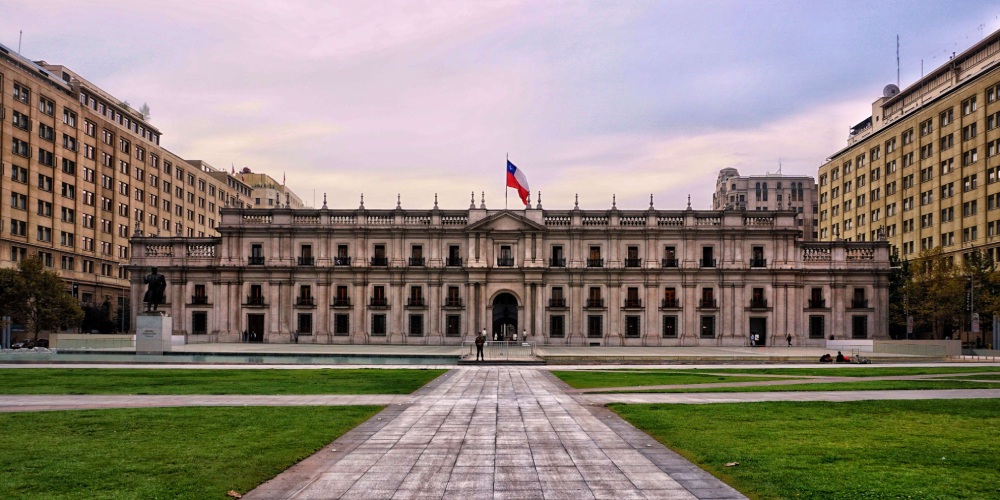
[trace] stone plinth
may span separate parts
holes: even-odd
[[[164,312],[144,312],[139,314],[136,319],[136,354],[160,354],[171,351],[172,318]]]

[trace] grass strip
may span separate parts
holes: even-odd
[[[689,405],[610,405],[611,409],[646,433],[754,499],[813,498],[817,499],[1000,498],[1000,454],[995,452],[1000,444],[1000,399],[962,400],[824,402],[791,402]],[[739,466],[725,467],[729,462],[739,462]]]
[[[152,499],[157,498],[224,499],[229,489],[244,493],[313,453],[378,412],[382,408],[374,406],[346,407],[201,407],[99,410],[0,414],[0,491],[0,498]]]
[[[713,373],[683,372],[678,372],[671,370],[654,371],[613,373],[597,371],[555,371],[551,373],[573,387],[579,389],[664,385],[676,385],[763,381],[768,380],[783,380],[792,379],[796,377],[781,377],[721,376]]]
[[[710,393],[733,392],[805,392],[828,391],[869,391],[892,390],[938,390],[961,389],[1000,389],[1000,383],[954,380],[898,380],[818,383],[779,385],[742,386],[738,387],[704,387],[657,389],[644,389],[640,388],[609,391],[595,391],[588,394],[615,393],[619,394],[630,393]]]
[[[14,369],[0,370],[0,395],[55,394],[71,395],[84,394],[175,395],[299,395],[322,394],[410,394],[446,371],[438,369],[253,369],[139,369],[71,368]]]

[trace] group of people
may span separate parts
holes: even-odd
[[[836,358],[836,363],[848,363],[851,361],[849,357],[843,355],[841,351],[838,351]],[[819,360],[820,363],[830,363],[834,362],[834,358],[828,353],[821,356]]]

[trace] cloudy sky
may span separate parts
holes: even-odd
[[[429,208],[438,192],[441,208],[466,208],[472,191],[485,191],[489,209],[504,205],[505,154],[522,169],[547,209],[571,208],[578,192],[581,208],[606,209],[616,194],[619,208],[645,208],[652,193],[658,209],[682,209],[689,193],[695,208],[709,208],[717,170],[732,166],[749,175],[777,171],[779,157],[785,173],[814,174],[825,158],[845,145],[848,128],[868,116],[884,85],[896,82],[896,35],[900,37],[900,84],[905,86],[992,31],[1000,29],[1000,6],[990,1],[649,1],[474,1],[120,0],[0,0],[0,42],[14,49],[23,30],[22,55],[69,67],[124,101],[150,104],[153,124],[163,132],[163,145],[183,158],[202,159],[219,168],[248,167],[286,180],[308,205],[328,194],[330,207],[354,208],[362,191],[368,208],[393,208],[399,192],[404,208]],[[518,206],[516,193],[510,193],[510,207]]]

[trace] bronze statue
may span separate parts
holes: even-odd
[[[146,308],[146,312],[156,311],[159,304],[164,303],[166,285],[167,287],[165,276],[157,272],[157,268],[153,267],[151,273],[144,278],[144,283],[148,284],[143,301],[147,304]]]

